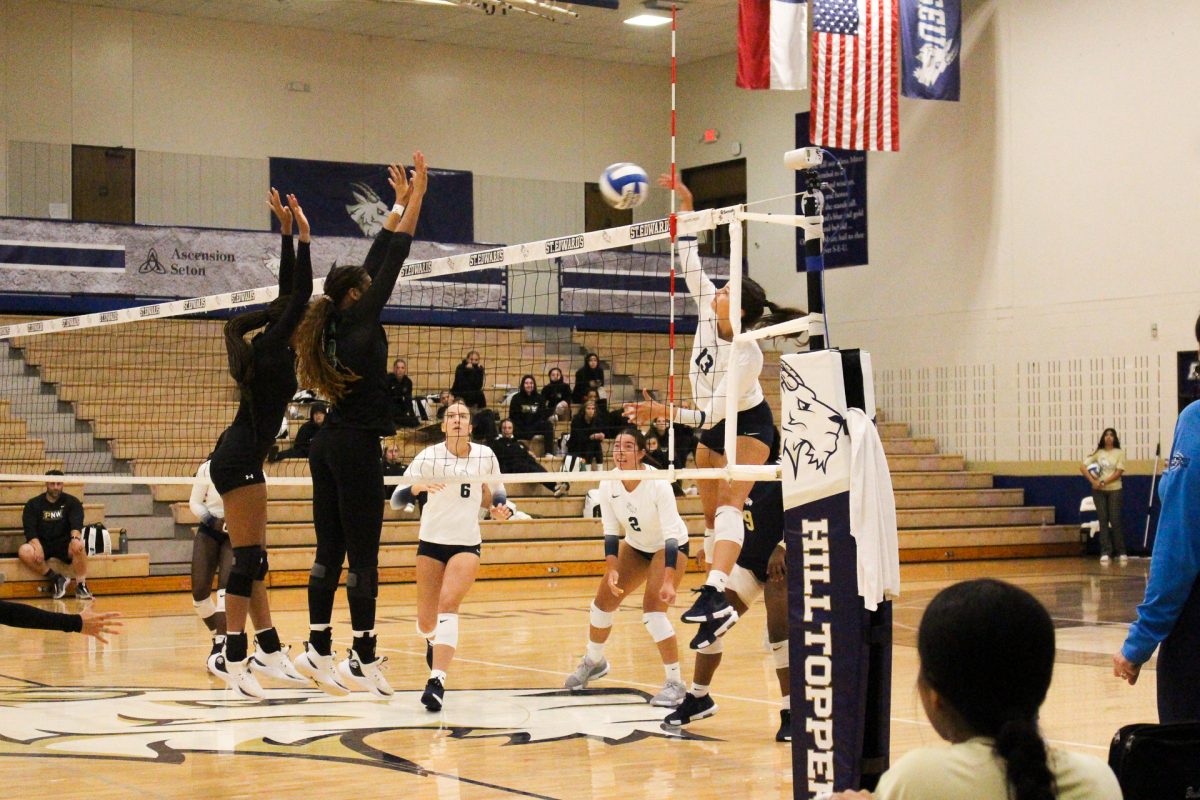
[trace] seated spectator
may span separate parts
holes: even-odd
[[[389,444],[384,439],[383,456],[383,477],[396,476],[401,476],[405,474],[406,466],[400,459],[399,448],[393,444]],[[396,487],[385,483],[383,487],[383,496],[385,500],[389,499]]]
[[[646,455],[643,460],[647,464],[657,469],[666,469],[669,463],[669,459],[665,442],[661,441],[654,433],[650,433],[645,436],[646,448]]]
[[[585,359],[585,363],[576,372],[572,398],[577,405],[585,402],[588,390],[596,390],[598,398],[603,399],[604,371],[600,364],[597,353],[588,353]]]
[[[548,372],[548,382],[542,389],[542,396],[548,409],[560,420],[570,420],[570,404],[572,397],[571,387],[565,381],[560,367],[553,367]]]
[[[497,413],[491,409],[484,408],[477,411],[472,417],[471,441],[482,444],[488,444],[499,435],[499,418]]]
[[[79,499],[63,491],[64,484],[59,478],[64,474],[60,469],[47,470],[46,491],[28,500],[23,508],[23,525],[26,542],[18,548],[18,557],[23,564],[49,581],[51,596],[56,599],[64,598],[70,578],[53,570],[48,562],[52,557],[72,567],[77,582],[76,598],[89,601],[94,597],[86,585],[87,556],[82,537],[84,511]]]
[[[397,358],[393,363],[393,370],[387,377],[385,383],[391,406],[391,414],[393,421],[397,426],[406,428],[417,427],[419,422],[415,413],[413,403],[413,386],[411,378],[407,375],[407,362],[401,358]]]
[[[454,380],[450,392],[456,397],[460,398],[472,409],[487,408],[487,402],[483,389],[484,383],[485,369],[480,362],[480,355],[478,351],[472,349],[456,368]]]
[[[572,458],[584,465],[602,465],[604,461],[603,442],[607,438],[605,421],[599,416],[596,400],[587,400],[572,421],[571,431],[567,444],[568,460]],[[578,469],[578,464],[572,463],[568,470]]]
[[[525,445],[515,438],[515,428],[512,419],[505,419],[500,423],[499,435],[488,444],[497,457],[501,472],[509,473],[547,472],[533,455],[529,453]],[[554,493],[557,488],[556,483],[546,482],[541,484]]]
[[[916,689],[935,732],[951,743],[949,747],[920,747],[905,754],[881,777],[874,796],[878,800],[972,798],[976,800],[1043,800],[1120,800],[1122,795],[1116,777],[1105,763],[1094,757],[1049,747],[1038,728],[1039,711],[1051,682],[1055,653],[1055,629],[1047,610],[1027,591],[995,579],[980,579],[952,585],[936,595],[924,612],[916,638],[920,664]],[[864,800],[873,796],[867,792],[843,792],[832,795],[835,800]]]
[[[446,410],[453,401],[454,397],[449,390],[443,390],[439,395],[439,399],[436,411],[436,420],[441,421],[445,414]]]
[[[546,455],[556,455],[557,451],[554,439],[554,424],[551,420],[551,413],[548,409],[532,375],[524,375],[521,380],[521,387],[513,396],[510,402],[509,417],[513,422],[516,438],[526,440],[539,436],[543,437]]]
[[[307,458],[313,438],[319,433],[325,421],[327,410],[323,403],[313,403],[309,411],[309,420],[303,424],[297,433],[292,447],[284,451],[271,453],[268,457],[268,462],[275,462],[289,458]]]
[[[671,425],[666,417],[660,417],[653,420],[652,424],[645,432],[646,437],[654,436],[658,440],[660,447],[664,452],[669,451],[669,437],[671,428],[674,428],[675,438],[675,454],[674,465],[676,469],[685,469],[689,455],[694,451],[696,442],[694,429],[686,425],[679,423]],[[663,462],[669,461],[664,455]]]

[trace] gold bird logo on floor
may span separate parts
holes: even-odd
[[[288,756],[359,764],[446,778],[385,749],[388,732],[424,730],[449,732],[449,740],[494,739],[498,745],[527,745],[582,737],[613,745],[631,744],[648,738],[708,740],[682,729],[662,727],[663,710],[647,705],[651,695],[635,689],[609,688],[572,692],[556,689],[495,689],[454,691],[442,713],[433,715],[419,705],[420,691],[398,691],[389,703],[374,702],[362,694],[336,698],[314,689],[268,689],[265,702],[234,701],[226,690],[151,688],[38,687],[0,688],[0,755],[128,759],[181,764],[188,753]]]

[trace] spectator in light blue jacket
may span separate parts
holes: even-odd
[[[1162,506],[1145,598],[1137,610],[1137,619],[1131,626],[1123,647],[1113,658],[1115,676],[1135,684],[1142,666],[1159,646],[1157,666],[1157,698],[1160,723],[1200,720],[1200,402],[1193,402],[1178,417],[1169,461],[1158,488]],[[1198,317],[1195,335],[1200,343],[1200,322]]]

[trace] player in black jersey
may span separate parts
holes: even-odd
[[[387,392],[388,342],[379,317],[392,292],[410,248],[427,185],[427,170],[423,154],[416,152],[411,182],[404,167],[389,167],[389,181],[396,193],[396,202],[361,266],[337,266],[325,277],[324,294],[311,305],[295,337],[299,373],[303,382],[332,402],[321,436],[315,438],[308,457],[313,481],[313,515],[318,547],[308,586],[310,632],[306,650],[296,658],[296,667],[330,693],[344,693],[350,688],[362,688],[384,698],[394,694],[380,670],[382,659],[376,656],[375,611],[378,588],[378,555],[384,511],[378,491],[383,479],[379,440],[396,434]],[[343,561],[349,561],[346,589],[353,631],[353,645],[347,659],[335,668],[332,655],[331,615]]]
[[[745,541],[725,589],[725,598],[743,616],[759,594],[763,594],[767,615],[767,632],[781,692],[781,723],[775,741],[791,741],[791,723],[789,686],[786,560],[783,541],[784,515],[781,481],[758,481],[754,485],[744,505]],[[714,715],[718,709],[708,690],[722,657],[723,639],[716,639],[714,643],[697,651],[692,685],[680,706],[665,718],[665,725],[680,726]],[[776,432],[771,463],[777,463],[779,451],[779,436]]]
[[[283,652],[271,618],[264,581],[268,568],[265,540],[267,516],[267,493],[262,465],[274,442],[279,421],[296,390],[295,358],[289,343],[312,292],[309,224],[295,197],[289,194],[285,209],[276,190],[272,189],[267,202],[281,222],[282,240],[278,298],[263,309],[236,315],[225,324],[224,331],[230,373],[237,383],[241,399],[237,413],[211,457],[210,480],[221,496],[234,556],[226,590],[227,637],[223,654],[214,654],[209,661],[210,671],[227,682],[242,697],[259,700],[265,695],[253,672],[293,683],[306,684]],[[255,625],[257,647],[252,659],[248,654],[245,620],[248,613]],[[299,230],[298,255],[293,248],[291,231],[293,219]],[[265,328],[248,343],[244,336],[260,328]]]

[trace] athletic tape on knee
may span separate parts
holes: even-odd
[[[333,568],[315,561],[310,570],[310,578],[309,583],[313,585],[336,588],[340,578],[342,568],[340,564]]]
[[[645,612],[642,619],[643,623],[655,643],[660,642],[673,636],[675,632],[671,623],[666,613],[662,612]]]
[[[217,608],[210,595],[199,601],[194,600],[193,603],[195,611],[200,619],[207,619],[217,613]]]
[[[698,648],[697,652],[709,655],[716,655],[723,652],[723,640],[719,638],[716,641],[709,645],[704,647]]]
[[[789,653],[788,642],[786,639],[779,642],[770,642],[770,646],[776,670],[777,669],[784,669],[789,667]]]
[[[432,643],[436,645],[448,646],[452,648],[457,648],[459,623],[458,614],[445,613],[438,615],[438,620]]]
[[[234,559],[226,589],[227,593],[239,597],[251,597],[253,583],[259,573],[265,552],[261,546],[252,545],[233,548]]]
[[[348,597],[355,597],[376,598],[378,593],[378,569],[373,569],[358,570],[352,569],[348,571],[346,584]]]
[[[219,613],[224,613],[226,609],[225,604],[226,589],[219,589],[217,593],[216,610]]]
[[[589,617],[589,621],[592,627],[599,628],[608,628],[612,627],[613,621],[613,612],[605,612],[598,608],[593,601],[590,607]]]
[[[745,533],[743,512],[732,506],[721,506],[716,511],[714,527],[716,541],[730,541],[736,543],[739,547],[743,544]]]

